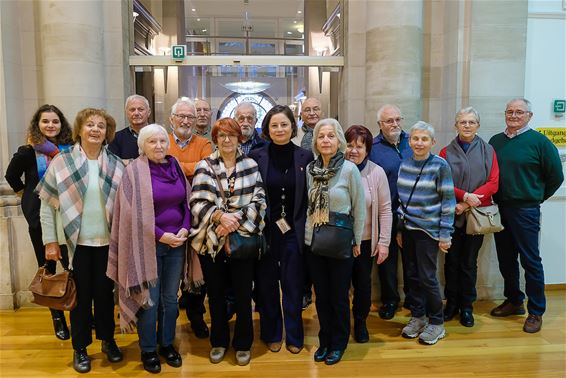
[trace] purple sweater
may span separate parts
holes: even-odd
[[[149,165],[151,178],[155,216],[155,237],[158,242],[165,232],[176,234],[181,228],[190,229],[190,213],[186,199],[186,185],[184,177],[180,175],[180,170],[177,166],[175,159],[171,156],[167,156],[167,163],[155,163],[149,160]]]

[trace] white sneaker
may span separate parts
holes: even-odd
[[[210,352],[209,356],[210,362],[216,364],[222,361],[224,357],[226,352],[226,348],[222,347],[213,347]]]
[[[428,323],[428,321],[425,316],[419,318],[415,317],[411,317],[409,323],[403,328],[402,332],[402,336],[405,338],[412,339],[418,337],[420,333],[424,330]]]
[[[443,325],[436,325],[428,324],[425,328],[421,333],[419,337],[419,342],[424,344],[431,345],[436,344],[440,339],[444,338],[446,333]]]
[[[248,365],[251,359],[251,353],[248,349],[248,351],[236,351],[236,358],[238,365],[243,366]]]

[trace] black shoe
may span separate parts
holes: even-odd
[[[380,317],[381,318],[387,320],[391,319],[394,317],[396,310],[397,312],[398,304],[396,303],[384,303],[380,308],[378,312]]]
[[[55,335],[58,339],[63,340],[69,340],[70,336],[69,330],[65,319],[64,312],[59,310],[55,310],[51,309],[51,313]]]
[[[328,365],[332,365],[338,363],[341,359],[343,355],[344,351],[342,350],[336,350],[328,353],[327,357],[326,355],[325,364]]]
[[[473,327],[475,322],[474,321],[472,310],[462,310],[460,314],[460,324],[466,327]]]
[[[89,356],[88,356],[86,348],[85,348],[78,350],[74,350],[73,361],[73,366],[75,370],[79,373],[86,373],[90,371],[91,369],[91,362]]]
[[[302,305],[302,310],[306,310],[312,303],[312,294],[305,294],[304,296],[303,294]]]
[[[160,372],[161,371],[161,367],[159,358],[156,352],[142,352],[141,355],[141,360],[143,364],[144,369],[149,372],[155,374]]]
[[[456,306],[450,303],[447,303],[445,307],[444,306],[443,315],[444,321],[448,321],[451,320],[458,314],[459,310]]]
[[[166,359],[167,364],[173,367],[180,367],[182,364],[182,360],[181,356],[175,349],[173,345],[168,345],[170,346],[160,347],[159,351],[159,355],[160,355]]]
[[[328,354],[328,348],[324,347],[319,347],[316,351],[314,355],[314,361],[316,362],[320,362],[325,361],[326,358]]]
[[[369,332],[368,332],[365,319],[356,319],[354,322],[354,339],[359,343],[365,343],[369,341]]]
[[[123,357],[123,355],[121,351],[117,345],[114,339],[110,339],[112,340],[106,341],[103,340],[101,344],[101,348],[102,352],[106,354],[109,362],[113,362],[113,363],[122,361]]]
[[[196,337],[200,339],[208,338],[209,336],[209,329],[207,325],[202,317],[197,317],[190,320],[191,326],[192,329]]]

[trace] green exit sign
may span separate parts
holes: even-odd
[[[566,100],[554,100],[553,106],[553,110],[555,114],[562,114],[566,113]]]
[[[185,59],[186,53],[186,45],[173,45],[172,44],[171,49],[172,58],[177,61],[181,61]]]

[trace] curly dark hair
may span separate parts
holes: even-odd
[[[55,144],[72,144],[72,130],[69,123],[60,109],[54,105],[45,104],[40,107],[37,110],[34,114],[30,122],[27,133],[27,143],[33,145],[37,145],[45,142],[46,138],[40,131],[39,122],[43,113],[56,113],[59,119],[61,126],[60,132],[56,137]]]
[[[85,108],[78,112],[75,119],[74,123],[73,132],[73,138],[75,141],[80,143],[81,141],[80,133],[84,125],[91,116],[99,116],[105,119],[106,125],[106,133],[105,140],[102,144],[108,144],[114,139],[116,128],[116,123],[114,118],[110,115],[103,109],[89,108]]]

